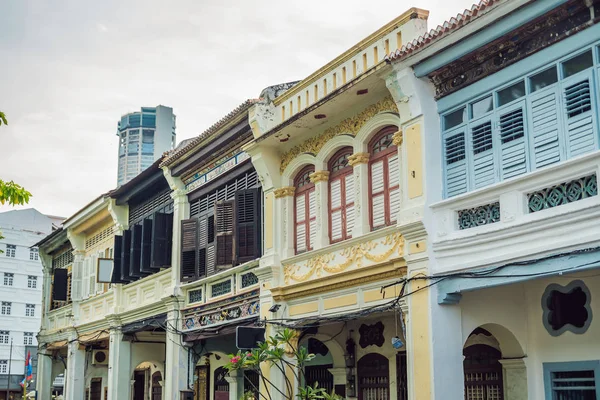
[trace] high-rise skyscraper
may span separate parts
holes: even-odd
[[[127,182],[146,169],[166,151],[174,148],[176,141],[176,117],[173,113],[173,108],[160,105],[156,107],[142,107],[140,112],[134,112],[122,116],[118,124],[117,136],[119,137],[118,164],[118,187]]]

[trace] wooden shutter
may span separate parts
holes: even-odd
[[[495,160],[495,155],[493,143],[493,132],[491,118],[487,117],[471,123],[470,136],[470,151],[472,151],[473,163],[472,173],[473,185],[475,189],[484,187],[494,183],[497,179],[497,170]]]
[[[173,236],[174,214],[166,214],[166,242],[165,257],[165,261],[163,267],[167,268],[171,267],[172,261]]]
[[[389,207],[389,215],[388,219],[390,223],[396,221],[400,208],[400,203],[401,201],[400,197],[399,180],[400,182],[398,153],[396,152],[387,157],[388,178],[387,183],[388,183]]]
[[[215,246],[216,248],[215,229],[215,224],[214,215],[207,215],[207,230],[206,228],[207,235],[206,260],[206,273],[208,276],[212,275],[216,272],[215,268],[216,262]]]
[[[145,276],[140,269],[141,256],[142,240],[142,225],[134,225],[131,230],[131,240],[129,274],[133,277],[141,277]]]
[[[594,93],[592,84],[593,80],[592,70],[591,69],[564,80],[561,84],[563,88],[563,98],[566,127],[565,134],[566,132],[567,153],[569,158],[588,153],[594,150],[597,146],[595,114]]]
[[[565,157],[561,150],[561,143],[560,133],[562,129],[559,100],[559,93],[557,84],[537,91],[528,96],[528,112],[530,116],[530,145],[532,157],[531,158],[532,168],[536,169],[559,162]]]
[[[306,196],[304,193],[295,197],[296,227],[296,252],[299,253],[303,252],[307,250],[307,242],[306,221],[307,217],[306,208]]]
[[[92,296],[96,294],[96,270],[97,256],[93,255],[87,258],[86,257],[86,261],[88,266],[89,288],[89,296]]]
[[[234,201],[219,201],[215,203],[215,214],[216,238],[216,266],[219,268],[225,268],[233,266],[234,252],[234,229],[235,223],[234,219],[235,215],[234,210]]]
[[[349,238],[352,236],[352,232],[354,225],[355,217],[354,206],[355,198],[354,181],[354,177],[352,172],[344,177],[345,202],[346,208],[345,212],[346,226],[346,237]]]
[[[105,289],[104,283],[102,283],[98,282],[98,262],[99,258],[104,258],[106,255],[105,251],[100,251],[96,257],[93,261],[93,268],[95,276],[95,292],[98,293],[102,293],[106,290]]]
[[[140,269],[142,273],[149,274],[153,272],[151,268],[151,263],[153,227],[153,220],[148,218],[143,220],[142,229],[142,249],[141,254]]]
[[[195,217],[191,219],[183,220],[181,222],[182,241],[181,254],[181,279],[183,282],[196,280],[198,277],[197,273],[198,241],[198,221]]]
[[[163,213],[157,212],[153,214],[154,223],[152,237],[152,257],[151,270],[157,271],[166,265],[167,243],[167,220],[173,216]]]
[[[444,190],[447,198],[467,192],[467,168],[466,151],[465,134],[463,131],[446,133],[443,143],[445,180],[444,181]]]
[[[310,250],[314,249],[314,243],[316,239],[317,230],[316,219],[317,208],[316,205],[316,193],[314,188],[308,192],[309,206],[309,226],[308,245],[308,249]]]
[[[122,235],[121,258],[121,280],[125,282],[130,282],[136,279],[131,277],[129,273],[130,258],[131,242],[131,230],[125,230]]]
[[[111,283],[124,283],[121,278],[122,258],[122,235],[114,235],[113,254],[113,269],[111,277]]]
[[[67,301],[68,297],[67,295],[68,289],[68,269],[54,269],[53,285],[52,298],[53,301]]]
[[[260,257],[260,234],[261,230],[260,207],[260,200],[261,192],[259,188],[236,191],[235,200],[236,213],[235,217],[236,225],[236,237],[235,244],[236,248],[235,255],[235,263],[240,264]]]
[[[524,114],[523,101],[511,106],[498,111],[498,121],[500,145],[500,173],[503,180],[526,173],[528,169],[527,165],[527,154],[525,138],[525,116]]]
[[[370,167],[371,177],[371,183],[372,225],[373,228],[379,227],[385,225],[385,204],[384,181],[384,159],[371,163]]]
[[[343,176],[330,182],[330,206],[331,242],[335,242],[343,239],[343,220],[342,187],[342,181],[345,177]]]

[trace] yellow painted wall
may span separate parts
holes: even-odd
[[[346,295],[327,299],[323,300],[324,305],[324,309],[328,310],[335,308],[348,306],[353,305],[357,303],[357,295],[355,294]]]
[[[317,312],[318,310],[318,302],[316,301],[312,301],[314,302],[311,302],[300,304],[290,306],[289,311],[290,316],[298,315]]]
[[[408,177],[408,197],[412,199],[423,195],[423,174],[422,157],[421,134],[421,124],[416,124],[409,127],[406,131],[404,142],[406,146]]]
[[[412,254],[421,253],[426,251],[426,241],[422,240],[424,241],[414,242],[410,243],[409,250],[410,254]]]
[[[273,195],[272,191],[265,196],[265,205],[264,209],[265,211],[264,224],[265,249],[269,249],[273,248]]]
[[[430,366],[431,352],[429,337],[430,328],[429,323],[429,289],[417,290],[427,285],[427,280],[411,281],[409,290],[413,293],[410,297],[409,317],[412,325],[411,333],[412,339],[413,383],[415,390],[415,399],[431,399],[431,370]]]

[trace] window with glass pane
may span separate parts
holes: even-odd
[[[33,345],[33,332],[24,332],[24,345]]]
[[[570,59],[562,63],[563,73],[564,78],[566,78],[584,70],[593,66],[593,59],[591,50],[588,51]]]
[[[13,286],[14,276],[14,274],[12,273],[4,273],[4,282],[3,282],[5,286]]]
[[[524,96],[526,92],[525,89],[525,85],[524,81],[520,81],[508,87],[497,92],[498,100],[498,105],[501,106],[509,103]]]
[[[30,260],[37,261],[39,260],[39,253],[37,248],[31,248],[30,251]]]
[[[476,118],[485,114],[493,110],[493,99],[491,95],[486,97],[471,104],[471,117]]]
[[[547,86],[554,84],[558,81],[558,77],[557,73],[556,66],[550,68],[540,72],[534,75],[529,78],[531,91],[532,92],[542,89]]]
[[[29,317],[31,317],[35,316],[35,305],[31,304],[26,304],[26,310],[25,315]]]
[[[446,130],[452,128],[461,124],[465,121],[466,117],[466,108],[464,107],[459,109],[444,116],[444,127]]]
[[[32,288],[33,289],[37,288],[37,277],[35,276],[28,276],[28,288]]]
[[[0,344],[8,344],[9,342],[9,335],[10,337],[9,331],[0,331]]]
[[[2,302],[0,311],[1,315],[11,315],[11,311],[12,303],[10,302]]]
[[[8,370],[8,361],[6,360],[0,360],[0,374],[7,374]]]
[[[16,254],[16,245],[13,245],[7,244],[5,253],[6,257],[8,257],[15,258]]]

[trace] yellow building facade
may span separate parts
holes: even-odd
[[[383,60],[388,52],[425,33],[428,12],[417,9],[411,9],[286,91],[276,86],[265,89],[249,113],[254,139],[243,148],[250,155],[262,185],[264,196],[264,249],[259,268],[261,313],[267,321],[267,335],[284,326],[297,329],[300,343],[317,356],[305,368],[305,384],[318,384],[348,399],[423,399],[431,397],[430,366],[429,296],[425,281],[417,278],[427,275],[427,236],[422,223],[425,197],[423,181],[425,175],[422,137],[427,126],[427,105],[419,103],[433,97],[418,82],[410,70],[395,70]],[[276,384],[282,380],[272,369],[270,379]]]

